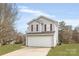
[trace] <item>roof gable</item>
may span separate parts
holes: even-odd
[[[42,18],[46,20],[50,21],[54,23],[58,23],[58,22],[51,19],[44,16],[39,16],[39,17],[33,20],[28,23],[29,24],[35,21],[39,22],[37,23],[42,23],[41,21],[37,21],[41,18]]]

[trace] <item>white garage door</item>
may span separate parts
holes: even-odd
[[[41,47],[51,47],[53,42],[53,37],[51,36],[29,36],[28,39],[28,46],[32,46]]]

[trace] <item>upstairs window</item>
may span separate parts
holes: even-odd
[[[36,26],[36,31],[38,31],[38,23]]]
[[[33,25],[31,25],[31,31],[33,31]]]
[[[50,31],[52,31],[52,24],[50,24]]]
[[[44,26],[44,30],[46,33],[46,23]]]

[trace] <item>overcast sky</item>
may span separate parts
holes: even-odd
[[[37,17],[41,15],[48,17],[57,21],[62,21],[62,20],[66,22],[67,25],[72,25],[74,27],[79,25],[79,4],[75,3],[77,4],[66,4],[68,3],[64,4],[65,3],[61,4],[53,4],[55,3],[49,4],[40,4],[42,3],[38,4],[37,3],[35,4],[31,4],[28,3],[24,4],[17,4],[18,10],[19,11],[18,16],[18,20],[16,22],[15,26],[18,32],[20,32],[25,33],[25,32],[27,29],[27,23],[32,20],[32,19]]]

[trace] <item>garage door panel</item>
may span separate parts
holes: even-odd
[[[52,44],[52,36],[29,36],[28,39],[28,46],[35,46],[46,47],[50,47]]]

